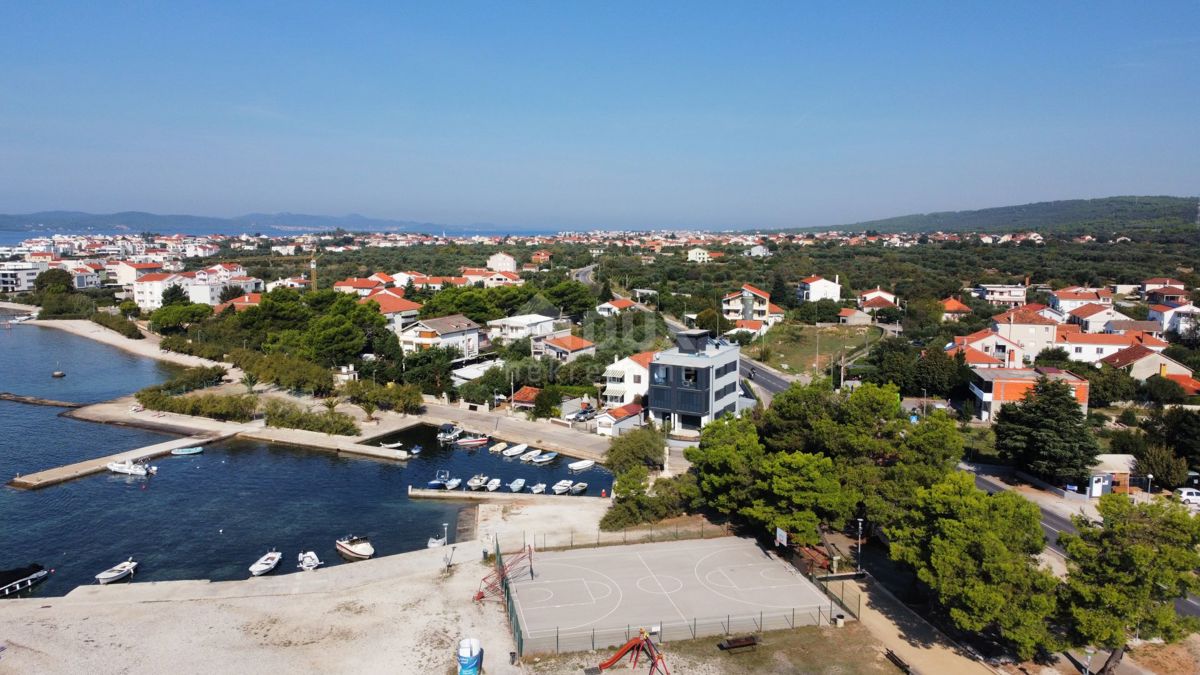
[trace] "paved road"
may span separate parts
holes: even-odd
[[[571,271],[571,278],[582,283],[589,284],[594,283],[594,272],[597,265],[594,264]]]
[[[1058,545],[1058,535],[1063,532],[1072,533],[1077,532],[1070,520],[1040,507],[1040,524],[1046,537],[1048,548],[1066,559],[1065,551]],[[1175,604],[1177,612],[1184,615],[1200,617],[1200,597],[1194,596],[1178,599]],[[977,487],[990,493],[994,493],[1007,489],[999,479],[975,474],[975,483]]]

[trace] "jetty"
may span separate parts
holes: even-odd
[[[54,485],[84,476],[106,471],[108,463],[128,461],[139,462],[167,455],[173,450],[179,448],[205,445],[232,437],[235,433],[216,433],[210,432],[194,436],[164,442],[98,458],[91,459],[22,476],[18,476],[9,482],[9,486],[25,489],[37,489]]]
[[[558,495],[551,493],[535,494],[527,492],[512,493],[503,486],[493,493],[485,490],[442,490],[419,488],[415,488],[410,485],[407,492],[410,499],[429,499],[452,500],[474,502],[503,502],[559,500],[569,500],[575,502],[583,500],[608,503],[609,499],[604,497],[579,495]]]
[[[0,400],[8,401],[26,404],[66,408],[81,408],[86,404],[72,402],[68,402],[31,396],[20,395],[8,392],[0,392]]]

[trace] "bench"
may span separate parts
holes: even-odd
[[[722,651],[730,651],[747,648],[755,648],[760,642],[759,636],[755,635],[749,635],[747,636],[727,638],[718,643],[718,648]]]
[[[904,661],[891,649],[887,649],[885,652],[885,657],[904,673],[912,673],[914,672],[908,664]]]

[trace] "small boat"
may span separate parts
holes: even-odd
[[[545,483],[537,483],[530,487],[530,492],[533,494],[541,494],[545,493],[547,486]]]
[[[538,455],[529,460],[536,464],[545,464],[550,462],[557,458],[558,454],[557,452],[546,452]]]
[[[449,472],[446,470],[440,470],[436,472],[435,479],[428,481],[427,487],[431,489],[446,489],[446,483],[449,479]]]
[[[138,564],[130,557],[127,561],[123,562],[96,575],[95,578],[99,584],[108,584],[132,576]]]
[[[448,539],[448,524],[443,522],[443,532],[441,536],[435,535],[427,539],[427,548],[433,548],[445,546]]]
[[[516,493],[522,491],[526,483],[525,479],[521,478],[518,478],[508,484],[509,491]]]
[[[56,370],[52,372],[52,378],[61,378],[65,377],[66,373],[60,370]]]
[[[494,492],[499,488],[501,484],[501,480],[498,478],[493,478],[486,483],[486,489],[490,492]]]
[[[462,428],[454,424],[444,424],[439,427],[439,431],[437,435],[437,440],[442,443],[449,443],[455,441],[463,432]]]
[[[401,441],[391,443],[381,443],[380,446],[381,447],[389,449],[395,449],[401,447],[404,443]]]
[[[568,464],[568,469],[571,471],[582,471],[591,468],[596,464],[595,460],[581,460]]]
[[[478,490],[484,487],[488,481],[489,476],[482,474],[476,474],[467,481],[467,488],[471,490]]]
[[[455,441],[455,445],[463,447],[476,447],[485,445],[489,442],[489,438],[486,436],[470,436],[472,437],[460,438]]]
[[[568,479],[564,479],[555,483],[551,489],[554,494],[559,495],[565,494],[571,489],[573,482]]]
[[[489,447],[489,452],[494,453],[499,453],[508,447],[508,444],[505,442],[499,442]]]
[[[521,455],[520,461],[525,462],[531,462],[537,457],[542,454],[542,450],[538,449],[534,449],[527,452]]]
[[[23,567],[0,571],[0,597],[11,595],[27,589],[45,580],[51,572],[37,564],[31,564]]]
[[[460,478],[451,478],[445,482],[445,489],[450,490],[457,489],[461,485],[462,481]]]
[[[171,451],[171,454],[177,456],[182,456],[200,454],[203,452],[203,447],[199,446],[194,447],[178,448]]]
[[[368,538],[364,536],[347,535],[347,536],[337,539],[335,543],[338,551],[345,557],[355,559],[367,559],[373,556],[375,551]]]
[[[588,487],[588,483],[584,482],[576,482],[569,488],[570,494],[578,495],[584,493]]]
[[[156,474],[157,470],[155,466],[150,466],[140,463],[135,463],[130,460],[125,460],[122,462],[110,462],[106,464],[106,468],[111,472],[144,477],[152,474]]]
[[[282,559],[282,554],[273,549],[265,554],[249,567],[249,572],[255,577],[264,575],[274,570]]]
[[[412,456],[420,455],[423,450],[423,446],[419,444],[412,446],[409,450],[409,454]]]
[[[305,552],[301,552],[298,557],[298,563],[297,567],[305,571],[310,571],[314,570],[323,563],[314,551],[309,551]]]
[[[528,449],[528,445],[523,443],[512,446],[502,451],[503,456],[510,457],[520,455]]]

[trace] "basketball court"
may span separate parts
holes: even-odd
[[[813,584],[785,562],[767,554],[751,540],[732,537],[714,539],[639,544],[534,554],[531,579],[528,574],[509,579],[527,651],[571,651],[620,645],[646,627],[665,640],[829,623],[832,602]]]

